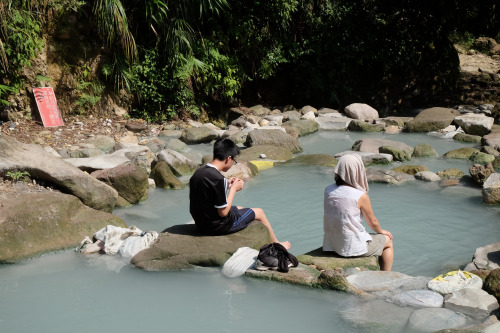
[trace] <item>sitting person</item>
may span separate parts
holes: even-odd
[[[216,141],[213,150],[213,161],[199,168],[193,175],[190,180],[190,212],[194,220],[197,227],[201,232],[212,235],[221,235],[230,234],[241,230],[245,228],[254,220],[258,220],[268,228],[273,243],[279,243],[267,218],[264,212],[261,208],[244,208],[232,205],[235,194],[243,188],[244,180],[234,177],[228,180],[220,172],[227,172],[236,162],[235,158],[240,152],[239,147],[232,141],[228,139]],[[287,249],[290,249],[290,243],[288,241],[280,243]]]
[[[324,228],[323,251],[334,251],[338,254],[345,257],[378,255],[380,268],[384,271],[390,271],[392,267],[394,254],[392,241],[393,237],[389,231],[383,230],[373,212],[368,194],[368,186],[365,169],[360,155],[344,155],[339,160],[334,170],[336,183],[326,187],[324,195]],[[362,225],[363,217],[368,225],[377,234],[369,234]]]

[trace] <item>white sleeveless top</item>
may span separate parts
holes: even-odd
[[[324,199],[324,228],[323,251],[334,251],[342,256],[356,256],[361,255],[367,252],[367,248],[366,241],[372,240],[371,236],[365,229],[362,224],[363,217],[358,206],[358,200],[365,192],[349,186],[339,186],[333,184],[325,188]]]

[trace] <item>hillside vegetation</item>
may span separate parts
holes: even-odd
[[[499,39],[499,7],[494,0],[474,1],[458,0],[408,1],[338,0],[269,0],[263,1],[219,0],[87,0],[0,0],[0,114],[19,112],[27,114],[34,108],[31,87],[52,86],[55,90],[61,112],[65,115],[82,115],[127,112],[130,116],[151,121],[162,121],[182,117],[219,118],[229,106],[242,104],[307,105],[341,107],[353,102],[369,103],[386,115],[438,103],[453,103],[461,99],[457,94],[461,78],[459,58],[454,44],[460,42],[466,49],[471,48],[475,37],[481,36]]]

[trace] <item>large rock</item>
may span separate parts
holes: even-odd
[[[102,135],[97,135],[97,136],[90,138],[85,141],[85,143],[90,144],[91,144],[102,151],[107,153],[111,151],[115,144],[115,140],[112,138],[108,136]]]
[[[309,166],[316,165],[334,167],[337,163],[337,159],[331,155],[327,154],[303,154],[296,157],[282,164],[288,166],[295,165],[302,165]]]
[[[475,148],[469,147],[463,147],[465,148],[461,148],[453,150],[452,150],[444,154],[443,155],[444,158],[461,159],[470,159],[474,154],[479,153],[479,150]]]
[[[430,171],[423,171],[419,172],[414,175],[415,179],[430,182],[437,182],[441,181],[441,177],[435,173]]]
[[[468,322],[467,317],[454,311],[444,308],[422,308],[414,311],[409,317],[407,327],[410,332],[420,333],[421,332],[435,332],[441,330],[459,328],[465,326]]]
[[[35,179],[42,180],[55,185],[59,188],[66,192],[76,196],[86,205],[92,208],[111,212],[116,204],[118,194],[115,190],[74,166],[57,157],[47,152],[41,146],[24,144],[10,137],[4,135],[0,135],[0,174],[4,174],[8,171],[17,170],[26,171]]]
[[[362,152],[380,153],[379,148],[383,146],[393,147],[404,151],[411,156],[413,152],[413,148],[410,146],[402,142],[383,139],[373,138],[367,138],[369,139],[364,139],[356,141],[352,146],[352,150]]]
[[[289,160],[293,158],[293,152],[289,149],[283,147],[279,147],[270,145],[259,145],[251,147],[241,150],[241,151],[237,158],[238,161],[246,161],[259,160],[261,157],[261,155],[265,156],[266,160],[279,161],[285,161]]]
[[[285,283],[310,287],[318,287],[318,279],[321,274],[319,271],[311,267],[299,263],[299,267],[291,267],[287,273],[270,270],[266,271],[261,271],[253,269],[250,269],[245,272],[245,276],[266,280],[275,281]]]
[[[500,173],[492,173],[488,178],[483,185],[482,194],[482,198],[484,203],[489,204],[500,204]]]
[[[303,136],[311,134],[318,131],[318,124],[315,120],[301,119],[299,120],[291,120],[285,123],[288,127],[289,126],[297,128],[299,132],[299,136]]]
[[[342,131],[347,129],[352,119],[344,116],[337,112],[335,113],[333,112],[331,113],[320,114],[316,119],[317,124],[318,122],[318,130],[323,131]]]
[[[473,256],[472,265],[471,269],[490,270],[500,268],[500,243],[494,243],[483,247],[477,248]]]
[[[167,163],[176,176],[181,176],[193,174],[199,165],[183,155],[175,151],[169,149],[165,149],[157,154],[158,159]]]
[[[135,204],[148,198],[149,192],[148,174],[144,168],[134,164],[128,164],[130,165],[119,166],[115,168],[95,171],[91,175],[117,190],[120,197],[124,199],[130,204]]]
[[[469,168],[469,173],[473,181],[477,184],[482,186],[484,183],[492,173],[496,173],[491,163],[484,165],[479,164],[475,164]]]
[[[498,300],[500,300],[500,268],[495,268],[497,269],[492,270],[488,276],[486,277],[484,285],[484,289],[490,294],[494,296]],[[498,256],[498,251],[496,254],[497,258]]]
[[[410,175],[414,175],[419,172],[424,171],[429,171],[428,167],[427,167],[423,165],[402,165],[392,169],[393,171],[405,173]]]
[[[108,213],[90,208],[84,205],[74,196],[57,192],[46,192],[42,193],[26,193],[19,196],[3,199],[0,208],[0,263],[13,263],[22,259],[34,257],[49,252],[61,250],[75,246],[87,235],[92,234],[109,224],[117,226],[126,227],[125,223],[118,217]]]
[[[389,154],[377,153],[368,152],[350,151],[346,151],[335,154],[335,158],[338,158],[344,155],[349,154],[355,154],[361,156],[363,162],[365,166],[366,167],[370,165],[385,164],[391,164],[393,161],[393,156]]]
[[[209,236],[199,233],[195,225],[191,224],[177,225],[169,228],[160,234],[158,241],[148,249],[142,251],[135,256],[131,261],[134,265],[147,271],[176,270],[191,268],[198,266],[209,267],[222,266],[237,249],[241,247],[250,247],[258,250],[264,245],[270,243],[271,241],[267,228],[259,222],[254,222],[242,231],[228,235],[220,236]]]
[[[258,174],[258,168],[250,162],[242,161],[231,167],[228,171],[220,173],[223,175],[228,179],[232,177],[241,178],[239,179],[247,180],[253,177],[254,175]]]
[[[172,189],[183,189],[185,186],[174,174],[166,162],[160,160],[153,168],[150,174],[150,178],[154,180],[157,187],[161,188]]]
[[[494,118],[485,116],[484,114],[479,114],[469,113],[455,117],[454,122],[458,126],[459,126],[463,129],[466,134],[481,136],[488,134],[491,130],[492,126],[494,122]]]
[[[490,134],[485,135],[482,137],[482,141],[481,141],[483,145],[491,146],[493,148],[497,150],[500,150],[500,131],[496,132],[494,132]]]
[[[406,123],[404,130],[407,132],[428,132],[437,131],[447,127],[452,123],[455,117],[460,115],[459,111],[449,108],[434,107],[433,108],[426,109],[421,112],[412,120]]]
[[[366,104],[360,103],[353,103],[345,107],[344,111],[350,118],[362,120],[374,120],[379,118],[379,114],[378,114],[377,110]]]
[[[379,269],[376,256],[366,257],[355,257],[349,258],[340,256],[334,252],[324,252],[321,247],[311,251],[297,257],[300,262],[307,265],[314,265],[320,270],[333,270],[337,268],[341,268],[345,270],[352,267],[357,267],[366,270],[377,270]]]
[[[380,293],[386,296],[404,291],[410,290],[427,289],[426,285],[431,278],[425,277],[414,277],[398,272],[376,271],[362,271],[348,276],[347,280],[350,284],[359,289],[366,292],[371,292]]]
[[[400,185],[410,181],[415,181],[414,176],[403,173],[385,169],[377,168],[368,168],[366,172],[367,174],[367,178],[368,182],[382,183],[386,183],[391,184]]]
[[[246,146],[250,147],[262,145],[268,145],[286,148],[293,153],[298,153],[302,151],[302,148],[299,143],[297,139],[288,134],[283,132],[280,130],[256,130],[249,132],[246,142]]]
[[[405,327],[409,317],[414,310],[412,307],[401,307],[379,299],[375,300],[367,300],[360,298],[360,299],[341,306],[345,309],[341,313],[341,318],[355,328],[354,332],[369,332],[373,333],[392,332],[404,332]]]
[[[458,133],[453,136],[453,140],[461,142],[470,143],[480,143],[482,139],[482,137],[481,136],[468,134],[462,133]]]
[[[150,150],[147,146],[132,145],[124,147],[125,146],[114,147],[115,151],[109,154],[86,158],[70,158],[64,160],[84,171],[91,172],[98,170],[113,168],[130,162],[142,155],[148,154]]]
[[[447,295],[444,303],[446,308],[466,315],[478,320],[485,320],[491,313],[491,312],[499,308],[499,304],[495,297],[489,294],[485,291],[481,289],[469,288],[465,288],[454,292],[450,295]]]
[[[430,157],[437,157],[438,155],[437,151],[429,144],[422,144],[416,145],[413,152],[412,157],[418,158],[423,157],[423,158]]]
[[[190,128],[185,128],[181,136],[181,140],[188,144],[207,143],[218,138],[219,134],[213,129],[205,127],[194,127]]]
[[[385,126],[382,124],[375,124],[366,122],[363,120],[353,120],[349,123],[348,130],[352,131],[365,132],[382,132],[385,130]]]
[[[394,161],[398,161],[403,162],[412,160],[411,159],[411,154],[408,153],[408,151],[402,150],[395,147],[389,146],[382,146],[380,147],[379,148],[379,153],[385,154],[389,154],[393,156]]]

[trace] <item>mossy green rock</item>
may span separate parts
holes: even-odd
[[[488,276],[486,277],[483,288],[486,291],[490,294],[497,298],[497,299],[500,303],[500,268],[499,268],[492,270]]]
[[[23,259],[35,257],[46,253],[74,247],[86,236],[91,235],[107,225],[127,227],[122,219],[112,214],[90,208],[84,205],[77,197],[57,192],[45,192],[43,193],[26,193],[15,197],[4,199],[0,208],[0,263],[14,263]]]
[[[379,153],[383,153],[392,155],[394,160],[394,161],[398,161],[402,162],[411,160],[411,155],[407,152],[403,150],[394,147],[388,146],[382,146],[380,147],[379,148]]]
[[[132,258],[131,263],[138,267],[148,271],[178,270],[192,268],[196,266],[209,267],[221,267],[239,247],[248,247],[259,250],[265,244],[271,243],[270,235],[267,228],[261,222],[253,221],[246,229],[229,235],[218,236],[202,235],[194,224],[177,225],[166,229],[159,236],[158,241],[149,248],[142,251]]]
[[[437,173],[441,178],[446,179],[459,179],[466,175],[466,174],[459,169],[455,168],[449,168],[451,169],[446,169]]]
[[[349,123],[348,130],[352,131],[369,132],[381,132],[385,130],[385,126],[382,124],[376,124],[368,123],[362,120],[355,120],[357,119],[353,120]]]
[[[425,144],[420,144],[415,147],[413,152],[412,157],[417,158],[437,157],[438,155],[437,151],[429,144],[423,143]]]
[[[441,129],[445,128],[450,125],[453,121],[455,117],[461,115],[459,111],[449,108],[445,108],[436,107],[432,108],[426,109],[421,112],[413,119],[406,123],[404,131],[409,132],[428,132],[437,131]]]
[[[264,154],[268,160],[279,161],[286,161],[292,159],[294,155],[292,151],[284,147],[275,146],[269,145],[258,145],[242,150],[241,151],[236,160],[248,161],[260,159],[260,155]]]
[[[320,275],[319,271],[311,267],[301,264],[297,267],[290,268],[287,273],[269,270],[267,271],[261,271],[253,269],[250,269],[245,272],[245,276],[266,280],[281,282],[297,285],[312,287],[317,287],[318,279]]]
[[[393,171],[405,173],[410,175],[414,175],[419,172],[424,171],[429,171],[428,167],[427,167],[423,165],[402,165],[392,169]]]
[[[495,159],[496,158],[492,155],[485,153],[481,152],[477,152],[470,156],[472,157],[468,158],[473,162],[475,163],[484,165],[485,164],[492,163]]]
[[[160,161],[155,165],[150,174],[150,178],[154,180],[157,187],[161,188],[170,189],[183,189],[185,186],[174,174],[166,162]]]
[[[480,143],[482,137],[480,136],[462,133],[458,133],[452,138],[456,141],[470,143]]]
[[[295,165],[314,166],[312,165],[327,166],[331,167],[337,165],[337,159],[331,155],[327,154],[303,154],[305,155],[300,155],[288,161],[280,164],[288,166]]]
[[[303,136],[311,134],[317,132],[319,127],[317,122],[313,120],[301,119],[299,120],[291,120],[286,122],[285,125],[288,126],[294,127],[298,129],[298,134],[299,136]]]
[[[493,166],[495,170],[500,170],[500,157],[496,157],[492,163]]]
[[[479,150],[475,148],[469,147],[464,147],[466,148],[462,148],[450,151],[444,154],[443,157],[447,158],[458,159],[470,159],[470,157],[474,154],[479,152]]]
[[[367,257],[342,257],[334,252],[324,252],[321,247],[296,257],[300,262],[306,265],[314,265],[320,270],[333,270],[337,268],[341,268],[344,270],[353,267],[358,267],[365,270],[378,270],[378,264],[375,256]]]

